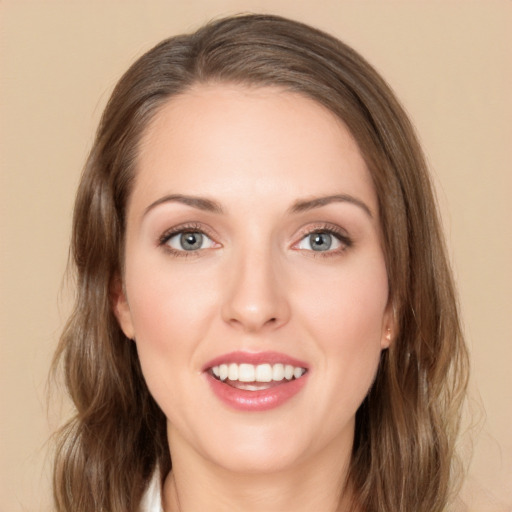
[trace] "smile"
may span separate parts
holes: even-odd
[[[211,370],[214,377],[234,387],[247,390],[254,391],[267,388],[284,380],[288,381],[302,377],[307,372],[305,368],[278,363],[273,365],[269,364],[261,364],[256,366],[251,364],[241,364],[231,363],[230,365],[225,364],[214,366]]]
[[[277,407],[285,403],[300,391],[306,383],[308,372],[307,365],[283,355],[274,353],[261,353],[257,354],[238,352],[218,359],[208,365],[205,371],[210,386],[216,396],[223,402],[232,408],[245,411],[263,411]],[[239,362],[233,362],[233,358],[239,360]],[[221,362],[222,358],[226,362]],[[272,362],[278,360],[281,362]]]

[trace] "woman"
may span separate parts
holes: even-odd
[[[336,39],[310,27],[280,17],[251,15],[217,20],[194,33],[165,40],[138,60],[121,79],[107,105],[77,193],[71,251],[78,275],[76,308],[61,339],[55,362],[64,364],[66,383],[78,413],[60,433],[54,476],[55,505],[59,511],[211,510],[446,511],[454,484],[454,444],[467,377],[467,356],[460,330],[455,296],[431,186],[422,153],[406,115],[385,82],[358,54]]]

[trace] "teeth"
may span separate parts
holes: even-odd
[[[273,367],[272,372],[272,376],[274,381],[279,381],[283,380],[285,376],[284,369],[284,365],[282,364],[274,364]]]
[[[301,377],[303,373],[302,368],[298,367],[294,367],[293,374],[294,378],[298,379],[299,378]]]
[[[270,364],[261,364],[263,365],[258,365],[256,368],[256,375],[255,380],[258,382],[268,382],[272,381],[272,368]]]
[[[238,380],[242,382],[254,382],[255,380],[255,369],[254,365],[246,364],[240,364],[239,367],[239,371]]]
[[[226,380],[244,382],[266,382],[297,379],[304,375],[306,371],[303,367],[295,367],[291,365],[276,364],[272,365],[268,364],[255,365],[230,363],[212,367],[211,371],[213,375],[222,381]]]
[[[239,374],[238,365],[234,363],[233,363],[229,365],[228,370],[228,379],[231,380],[238,380]]]
[[[227,379],[228,375],[228,367],[226,364],[222,364],[219,368],[219,379],[223,381]]]

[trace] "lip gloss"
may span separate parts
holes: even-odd
[[[289,381],[284,380],[266,389],[251,391],[236,388],[217,379],[208,373],[206,373],[207,380],[214,394],[222,401],[232,408],[244,411],[265,411],[280,406],[297,394],[304,386],[308,377],[308,373],[297,379]]]
[[[202,369],[213,393],[224,403],[234,409],[242,411],[264,411],[278,407],[285,403],[301,391],[308,379],[308,365],[303,362],[289,356],[275,352],[266,352],[254,353],[237,351],[218,357],[207,363]],[[215,366],[229,363],[258,365],[262,364],[278,364],[289,365],[306,369],[305,373],[301,377],[290,380],[270,381],[266,389],[250,390],[237,388],[215,377],[210,370]]]

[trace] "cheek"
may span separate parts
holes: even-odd
[[[162,258],[155,258],[155,261],[147,262],[134,260],[126,277],[127,292],[137,341],[153,345],[161,350],[179,349],[183,341],[187,340],[187,346],[192,346],[195,338],[200,338],[216,303],[214,288],[208,281],[209,276],[207,272],[182,272],[176,265],[172,266]]]
[[[374,259],[349,267],[346,272],[331,273],[328,280],[318,279],[307,286],[308,293],[301,293],[304,297],[301,316],[309,333],[326,356],[320,369],[325,375],[329,386],[326,396],[326,407],[331,403],[338,404],[340,413],[355,412],[364,398],[375,377],[380,358],[382,341],[385,334],[388,293],[387,273],[382,259]]]
[[[186,396],[185,381],[186,377],[197,370],[199,364],[195,358],[196,349],[207,333],[217,300],[211,291],[213,287],[204,282],[205,276],[200,273],[177,271],[164,261],[138,261],[134,258],[127,267],[126,278],[126,285],[138,353],[143,373],[150,391],[166,414],[185,406],[184,400]]]
[[[303,300],[304,308],[303,315],[309,317],[315,325],[315,330],[320,333],[325,333],[325,338],[342,350],[344,343],[358,345],[375,342],[380,346],[381,337],[386,319],[386,311],[388,299],[388,285],[385,265],[381,258],[372,258],[358,261],[353,265],[348,265],[337,272],[331,272],[322,276],[317,273],[314,279],[304,283],[301,293]]]

